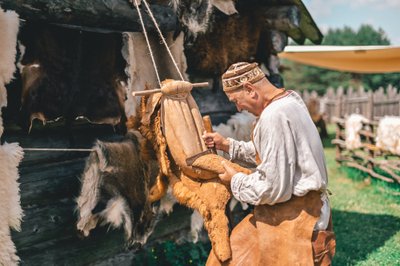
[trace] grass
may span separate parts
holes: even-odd
[[[327,145],[325,151],[327,161],[329,180],[329,188],[332,193],[331,200],[333,222],[337,240],[337,247],[333,265],[400,265],[400,185],[389,185],[381,181],[372,180],[363,173],[354,169],[341,167],[334,161],[335,153],[334,147]]]

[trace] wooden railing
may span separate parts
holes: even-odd
[[[346,91],[344,88],[340,87],[335,90],[333,88],[329,88],[324,96],[317,96],[316,92],[311,92],[304,91],[302,94],[303,99],[307,104],[312,99],[317,99],[319,103],[319,111],[324,115],[326,122],[333,122],[332,117],[343,117],[355,113],[360,114],[371,120],[378,120],[384,116],[400,116],[400,93],[396,87],[390,85],[385,89],[381,87],[377,90],[373,92],[371,91],[367,91],[361,86],[357,91],[350,87]]]

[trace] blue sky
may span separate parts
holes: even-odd
[[[363,24],[370,24],[376,29],[381,28],[385,31],[392,45],[400,45],[400,0],[303,0],[303,2],[307,8],[316,23],[322,32],[326,33],[329,28],[342,28],[346,25],[356,30]]]

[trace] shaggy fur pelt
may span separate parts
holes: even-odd
[[[19,261],[14,243],[12,241],[10,234],[10,228],[15,230],[20,231],[20,226],[23,213],[20,203],[19,183],[17,181],[19,177],[18,166],[23,157],[23,149],[16,143],[4,143],[0,148],[0,265],[17,265]],[[1,38],[0,47],[0,137],[3,131],[1,112],[2,107],[7,106],[7,93],[5,88],[5,84],[9,83],[12,79],[15,68],[16,43],[19,24],[18,15],[14,12],[4,12],[0,7],[0,34]]]
[[[13,73],[15,72],[15,64],[14,64],[16,55],[17,35],[18,34],[19,22],[18,15],[14,12],[4,12],[0,7],[0,34],[1,38],[0,45],[0,137],[3,132],[3,123],[1,115],[3,106],[4,108],[7,104],[7,94],[5,84],[9,83],[13,77]]]
[[[204,220],[204,225],[208,232],[209,237],[216,255],[221,261],[225,261],[230,258],[231,252],[229,242],[229,233],[228,220],[225,214],[226,205],[231,196],[227,187],[216,178],[208,180],[194,179],[185,174],[181,168],[176,163],[170,152],[173,147],[168,147],[167,142],[161,130],[161,125],[160,102],[153,99],[158,97],[152,95],[148,100],[146,96],[142,98],[141,111],[142,116],[139,130],[148,142],[147,147],[152,147],[159,161],[161,173],[168,177],[169,185],[178,202],[188,207],[198,211]],[[163,197],[166,190],[163,182],[159,182],[159,189],[154,185],[151,195],[155,199]]]
[[[62,117],[70,121],[78,117],[83,117],[94,123],[105,123],[115,125],[124,119],[124,103],[126,95],[124,84],[127,78],[124,72],[125,62],[121,54],[122,42],[122,34],[104,34],[89,32],[83,32],[45,24],[28,23],[21,29],[20,38],[21,44],[25,47],[25,51],[20,62],[20,69],[22,80],[22,97],[21,102],[22,124],[29,126],[33,119],[39,119],[44,122]]]
[[[389,151],[392,153],[400,156],[400,116],[386,116],[379,121],[379,125],[377,129],[376,146],[384,150]]]
[[[367,118],[361,115],[357,114],[352,114],[346,119],[345,126],[345,134],[346,138],[345,139],[346,149],[352,150],[353,149],[357,149],[361,147],[361,139],[359,133],[359,132],[362,128],[362,124],[363,122],[367,122],[368,120]]]
[[[20,231],[20,227],[22,216],[22,209],[20,205],[19,183],[17,181],[19,177],[18,166],[23,157],[23,149],[16,143],[12,143],[10,144],[6,143],[0,147],[0,223],[0,265],[17,265],[19,260],[18,256],[16,254],[16,249],[14,244],[11,239],[10,232],[10,227],[15,230]]]
[[[129,132],[125,141],[113,143],[98,141],[94,147],[95,151],[91,152],[90,156],[88,157],[82,178],[82,185],[81,192],[77,200],[77,209],[79,213],[78,217],[77,226],[78,230],[82,232],[84,236],[88,236],[91,230],[96,227],[98,223],[105,224],[107,223],[116,228],[123,226],[129,246],[140,244],[143,245],[154,228],[155,223],[153,207],[149,199],[149,192],[151,183],[155,180],[155,175],[158,171],[157,164],[153,164],[148,160],[142,157],[140,151],[140,146],[137,135]]]
[[[206,32],[212,12],[212,0],[172,0],[171,4],[178,17],[180,21],[183,25],[188,35],[195,37],[200,33]]]
[[[197,75],[212,76],[219,76],[233,63],[243,61],[255,61],[264,62],[265,58],[259,58],[258,53],[259,49],[265,51],[267,46],[265,38],[260,37],[265,35],[262,26],[262,14],[258,14],[256,10],[239,10],[240,16],[228,16],[221,14],[217,14],[213,15],[214,21],[210,27],[204,34],[198,35],[194,43],[185,42],[185,53],[188,60],[188,73],[196,73]]]
[[[13,76],[15,69],[15,63],[17,36],[19,26],[19,22],[18,15],[14,12],[9,11],[5,13],[0,7],[0,34],[1,38],[0,47],[0,84],[6,84],[10,82]]]

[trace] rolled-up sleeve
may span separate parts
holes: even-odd
[[[246,164],[246,166],[251,167],[256,167],[256,151],[253,142],[238,141],[231,138],[228,138],[229,142],[229,152],[230,160],[237,163],[242,164]]]

